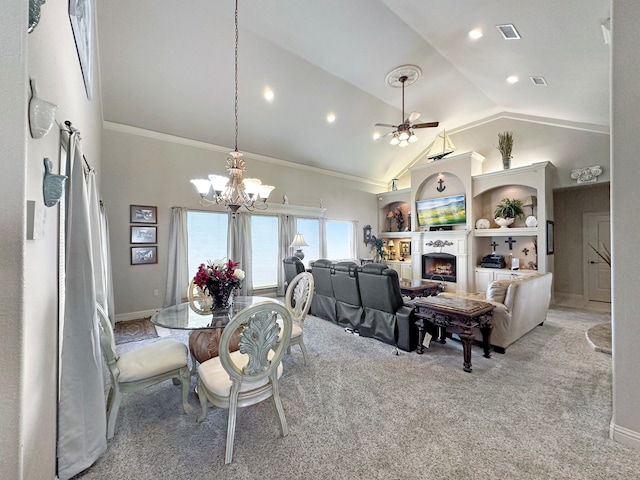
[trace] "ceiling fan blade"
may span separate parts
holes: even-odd
[[[373,126],[379,126],[386,127],[397,128],[397,126],[395,125],[379,123],[377,123]]]
[[[417,120],[421,115],[421,113],[413,111],[410,115],[409,115],[405,121],[405,123],[411,123]]]
[[[414,128],[423,128],[438,127],[439,123],[440,122],[429,122],[425,123],[415,124],[410,127]]]

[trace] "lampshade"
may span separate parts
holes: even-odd
[[[387,246],[390,247],[395,247],[394,241],[392,239],[388,241]]]
[[[293,242],[288,246],[290,247],[299,247],[308,246],[302,234],[301,233],[297,233],[294,238]]]
[[[537,197],[532,195],[533,196],[529,196],[523,201],[522,205],[525,207],[533,207],[537,206]]]

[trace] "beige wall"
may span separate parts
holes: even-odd
[[[103,144],[102,191],[109,217],[114,283],[115,311],[119,315],[161,308],[166,286],[166,266],[170,210],[173,205],[202,210],[196,190],[190,182],[191,178],[205,178],[208,173],[226,174],[224,168],[228,153],[226,149],[166,136],[152,135],[148,132],[143,132],[112,125],[104,130]],[[291,205],[319,207],[321,197],[326,211],[326,219],[359,220],[358,236],[363,236],[360,228],[367,224],[375,225],[377,220],[375,192],[382,190],[380,186],[300,168],[282,161],[271,160],[244,152],[247,165],[246,177],[258,177],[265,183],[277,186],[270,196],[270,203],[282,203],[284,193],[288,196]],[[158,264],[130,266],[129,209],[130,204],[158,206]],[[364,244],[359,241],[362,256],[366,256]],[[158,297],[152,294],[156,288],[159,292]]]
[[[3,3],[0,30],[0,43],[3,47],[3,59],[0,65],[0,103],[3,107],[0,114],[3,173],[0,177],[2,224],[0,239],[0,313],[0,383],[1,425],[0,446],[0,479],[46,479],[55,478],[57,361],[57,285],[58,207],[44,208],[42,192],[44,156],[51,159],[58,172],[60,144],[57,126],[43,139],[31,139],[26,113],[30,96],[29,77],[37,79],[39,96],[59,106],[56,117],[60,124],[69,119],[82,131],[84,152],[93,165],[99,169],[101,122],[100,89],[97,81],[94,102],[87,100],[67,11],[68,2],[49,2],[43,5],[40,23],[30,35],[26,32],[28,2],[12,0]],[[42,215],[37,240],[26,240],[26,200],[34,200]]]
[[[598,183],[592,185],[558,190],[554,191],[555,247],[555,265],[554,288],[555,292],[576,295],[585,295],[583,283],[584,279],[583,240],[583,213],[594,212],[609,212],[610,206],[610,192],[609,183]]]
[[[640,299],[637,280],[640,264],[637,242],[640,231],[640,217],[637,213],[638,207],[638,180],[640,176],[640,163],[637,156],[640,151],[640,107],[637,94],[637,86],[640,75],[640,50],[638,46],[637,26],[640,19],[640,2],[633,0],[615,1],[612,18],[612,180],[611,186],[612,238],[612,286],[613,306],[612,311],[613,339],[613,399],[612,438],[640,449],[640,416],[637,411],[640,400],[640,377],[637,372],[640,361],[640,350],[637,345],[640,334]]]

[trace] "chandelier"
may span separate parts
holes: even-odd
[[[249,178],[243,179],[243,173],[245,169],[245,162],[242,158],[243,154],[238,151],[238,0],[236,0],[235,5],[235,146],[234,151],[230,152],[231,158],[227,158],[226,165],[228,177],[213,174],[208,175],[208,179],[191,179],[201,197],[199,203],[205,206],[222,205],[230,211],[234,217],[239,208],[243,206],[250,211],[256,209],[263,210],[267,208],[267,200],[270,192],[276,187],[264,184],[257,178]],[[209,195],[212,189],[213,195]]]

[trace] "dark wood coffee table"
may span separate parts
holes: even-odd
[[[463,345],[463,371],[472,372],[471,355],[471,350],[474,338],[472,329],[477,328],[482,332],[484,357],[490,358],[490,337],[492,326],[489,321],[494,309],[492,304],[460,297],[442,296],[434,297],[426,297],[415,300],[415,315],[419,318],[416,322],[419,332],[419,341],[417,349],[417,354],[422,354],[424,348],[422,344],[424,340],[426,321],[438,327],[439,333],[437,341],[442,344],[446,343],[446,332],[449,331],[458,334]]]
[[[436,282],[424,282],[420,280],[400,280],[400,289],[402,294],[408,296],[413,299],[426,296],[437,295],[440,291],[440,285]]]

